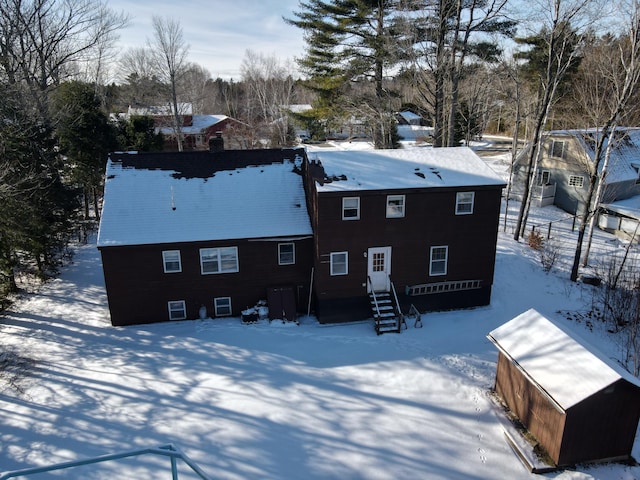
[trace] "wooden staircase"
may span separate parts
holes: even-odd
[[[374,292],[372,288],[369,296],[372,313],[375,324],[375,330],[378,335],[391,332],[395,333],[399,333],[405,324],[403,315],[400,309],[395,293],[395,289],[391,281],[391,292],[383,291]]]

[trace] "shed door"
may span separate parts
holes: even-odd
[[[372,284],[374,291],[389,291],[390,283],[391,247],[374,247],[368,249],[368,275],[371,280],[371,283],[367,282],[367,291],[370,292]]]

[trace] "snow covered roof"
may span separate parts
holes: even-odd
[[[506,355],[524,370],[531,380],[538,384],[562,409],[566,410],[623,378],[640,388],[640,379],[633,376],[592,348],[584,345],[534,309],[530,309],[494,330],[487,337]]]
[[[603,204],[601,206],[607,209],[632,218],[640,219],[640,194],[623,200],[619,200],[611,203]]]
[[[228,118],[226,115],[193,115],[192,120],[192,124],[188,126],[182,126],[180,131],[184,134],[197,134],[201,133],[208,128]],[[169,126],[164,126],[157,129],[162,133],[170,135],[174,133],[173,127]]]
[[[611,151],[606,183],[615,183],[627,181],[634,181],[638,179],[640,164],[640,128],[633,128],[621,127],[616,129],[615,134],[615,142]],[[587,129],[585,130],[559,130],[548,132],[552,135],[567,135],[575,137],[581,144],[589,158],[593,161],[595,153],[594,146],[596,140],[602,131],[595,129]],[[599,166],[600,172],[604,163],[604,157]],[[607,147],[606,141],[603,148]]]
[[[324,168],[326,180],[317,186],[318,192],[356,191],[444,187],[465,187],[491,185],[505,185],[503,179],[498,175],[468,147],[442,148],[428,148],[388,150],[339,150],[316,151],[309,154],[310,161],[319,160]]]
[[[409,123],[421,120],[422,118],[421,116],[410,111],[402,111],[398,113],[401,116]]]
[[[300,150],[229,150],[222,152],[117,153],[110,156],[107,167],[103,209],[98,238],[98,247],[232,239],[303,236],[312,234],[301,174],[293,165],[301,160],[304,152]]]

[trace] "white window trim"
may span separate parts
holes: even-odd
[[[386,218],[401,218],[405,217],[405,211],[406,199],[405,195],[387,195],[386,208]],[[401,200],[401,205],[390,205],[390,201],[394,201]]]
[[[181,257],[180,250],[168,250],[166,251],[162,251],[163,263],[164,273],[179,273],[182,271],[181,266]],[[177,254],[177,261],[178,265],[177,269],[168,269],[168,263],[170,262],[172,263],[176,261],[166,257],[170,254]]]
[[[232,308],[231,297],[218,297],[214,298],[214,314],[216,317],[231,316],[232,314]],[[224,307],[219,306],[218,303],[219,300],[228,300],[228,306],[224,304]],[[221,309],[222,308],[228,308],[228,313],[219,313],[219,309]]]
[[[342,200],[342,220],[359,220],[360,218],[360,197],[343,197]],[[355,208],[357,212],[357,215],[352,217],[347,217],[345,216],[345,212],[347,209],[345,203],[349,200],[355,200],[357,205],[354,207],[349,207],[348,210],[351,210]]]
[[[584,186],[584,177],[580,175],[570,175],[568,181],[568,186],[579,188],[583,188]]]
[[[211,248],[204,248],[200,249],[200,258],[201,274],[204,275],[215,274],[232,273],[236,273],[239,271],[238,252],[237,247],[215,247]],[[204,269],[204,263],[203,254],[208,251],[213,251],[215,256],[217,256],[218,266],[218,270],[205,272]],[[222,267],[222,250],[233,250],[235,260],[235,264],[233,269],[228,269],[224,270]]]
[[[555,158],[565,158],[565,154],[567,143],[566,141],[562,140],[557,140],[553,139],[551,145],[550,156],[554,157]],[[556,142],[557,143],[562,145],[561,153],[560,156],[558,156],[554,155],[555,147]]]
[[[184,300],[177,301],[169,301],[167,304],[168,308],[169,320],[173,321],[174,320],[183,320],[187,318],[186,311],[186,304]],[[181,311],[183,312],[181,316],[174,316],[176,311]],[[172,305],[179,304],[181,308],[172,308]]]
[[[288,242],[284,243],[279,243],[278,246],[278,264],[281,265],[294,265],[296,261],[295,247],[295,243],[291,242]],[[292,261],[288,262],[283,262],[282,260],[282,256],[281,247],[286,245],[290,245],[292,248]]]
[[[330,275],[333,276],[348,275],[348,252],[344,251],[345,252],[332,252],[330,255]],[[334,269],[334,257],[340,256],[344,255],[345,265],[345,271],[343,272],[335,272]]]
[[[429,276],[443,276],[447,274],[448,268],[448,246],[442,245],[440,246],[435,246],[431,247],[430,251],[429,264]],[[445,249],[445,259],[440,259],[434,260],[433,256],[436,249]],[[444,262],[444,272],[434,272],[433,270],[434,262]]]
[[[474,210],[475,198],[475,192],[457,192],[456,197],[456,206],[455,215],[469,215],[473,214]],[[471,194],[471,202],[467,201],[463,202],[462,200],[463,196]],[[470,205],[470,211],[461,211],[460,208],[463,205]]]
[[[549,184],[550,180],[551,174],[550,170],[540,170],[538,178],[538,182],[537,182],[539,186],[544,186]],[[545,181],[545,176],[547,177],[547,181]]]

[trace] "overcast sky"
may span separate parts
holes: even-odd
[[[128,27],[120,31],[119,46],[123,51],[130,47],[141,47],[146,45],[146,39],[153,36],[151,21],[153,14],[178,20],[183,29],[185,42],[189,44],[189,60],[206,68],[215,77],[240,79],[240,65],[247,49],[267,55],[275,55],[284,61],[299,57],[303,52],[304,44],[301,30],[284,22],[282,17],[293,17],[293,12],[300,9],[298,0],[126,0],[107,0],[108,5],[115,11],[123,11],[129,14],[131,21]]]

